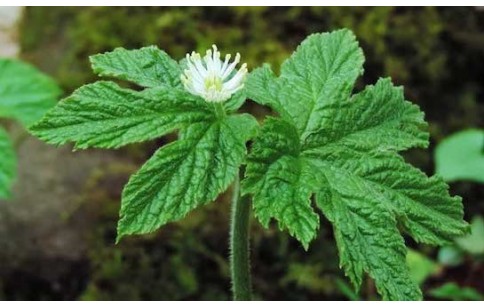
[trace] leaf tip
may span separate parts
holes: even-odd
[[[121,241],[125,236],[130,234],[131,233],[127,232],[121,223],[122,223],[122,219],[120,219],[117,226],[117,233],[116,237],[115,242],[116,245],[120,243]]]
[[[124,236],[123,234],[118,232],[118,233],[115,240],[115,244],[117,245],[119,244],[121,240]]]

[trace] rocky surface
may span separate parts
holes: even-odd
[[[89,178],[97,171],[103,171],[113,159],[114,151],[91,151],[72,152],[70,146],[58,148],[44,144],[35,138],[29,136],[25,130],[15,123],[9,121],[4,123],[16,145],[18,160],[18,176],[13,191],[14,198],[7,201],[0,201],[0,277],[4,280],[21,279],[22,273],[49,279],[52,284],[58,283],[59,277],[65,276],[65,271],[70,271],[69,266],[82,263],[85,252],[85,247],[82,230],[89,227],[89,223],[78,210],[82,200],[82,193]],[[1,7],[0,12],[0,57],[15,57],[19,51],[16,30],[18,21],[21,16],[22,9],[18,7]]]
[[[22,7],[0,7],[0,57],[13,57],[17,55],[19,51],[19,46],[17,42],[17,35],[16,26],[21,16],[22,11]]]

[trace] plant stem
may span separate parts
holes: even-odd
[[[248,196],[242,197],[240,191],[240,175],[237,175],[234,183],[232,203],[231,228],[230,233],[230,263],[232,284],[233,300],[247,301],[251,300],[251,279],[250,272],[249,249],[250,200]],[[240,172],[242,175],[242,170]]]

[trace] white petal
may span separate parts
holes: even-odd
[[[229,91],[230,91],[238,87],[244,80],[247,73],[247,71],[246,64],[244,64],[234,76],[228,81],[224,83],[224,88],[225,88]]]
[[[223,74],[222,77],[222,79],[224,79],[230,75],[230,74],[238,63],[239,63],[240,59],[240,55],[241,54],[237,53],[234,61],[231,63]]]
[[[222,77],[224,73],[228,66],[229,61],[231,57],[231,54],[227,54],[225,57],[225,60],[220,71],[221,75]]]

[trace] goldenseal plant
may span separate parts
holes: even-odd
[[[233,183],[233,197],[230,241],[231,253],[230,258],[234,300],[251,299],[248,239],[251,200],[255,216],[266,228],[273,219],[307,249],[317,235],[322,214],[332,223],[343,269],[356,288],[360,287],[365,271],[373,280],[384,300],[420,300],[423,294],[411,278],[405,260],[407,251],[401,231],[421,243],[442,245],[467,231],[461,199],[449,195],[447,185],[438,177],[429,177],[404,161],[398,152],[414,147],[427,147],[429,136],[423,114],[417,106],[405,100],[402,88],[394,86],[389,79],[383,79],[359,93],[352,94],[355,81],[363,72],[364,54],[350,30],[309,35],[282,66],[280,75],[276,76],[267,64],[249,73],[245,64],[236,69],[241,57],[237,55],[232,63],[229,55],[222,61],[215,45],[204,57],[194,52],[178,63],[156,47],[127,50],[121,48],[91,57],[92,68],[100,75],[133,82],[144,88],[139,91],[123,88],[113,82],[100,81],[82,87],[62,101],[31,129],[32,133],[48,143],[59,145],[74,141],[76,148],[117,148],[127,144],[149,140],[177,130],[179,139],[161,147],[129,181],[123,191],[117,241],[126,235],[152,232],[167,223],[179,220],[195,208],[213,201]],[[260,128],[253,115],[236,113],[247,98],[271,108],[278,115],[266,118]],[[246,145],[250,139],[254,142],[248,155]],[[239,182],[239,172],[244,178]]]
[[[0,120],[3,118],[16,120],[24,127],[28,127],[34,122],[39,120],[47,110],[54,106],[61,92],[59,88],[53,80],[32,66],[19,60],[9,59],[0,59]],[[0,199],[5,199],[11,196],[11,187],[16,175],[17,162],[13,143],[8,135],[7,131],[0,126]]]

